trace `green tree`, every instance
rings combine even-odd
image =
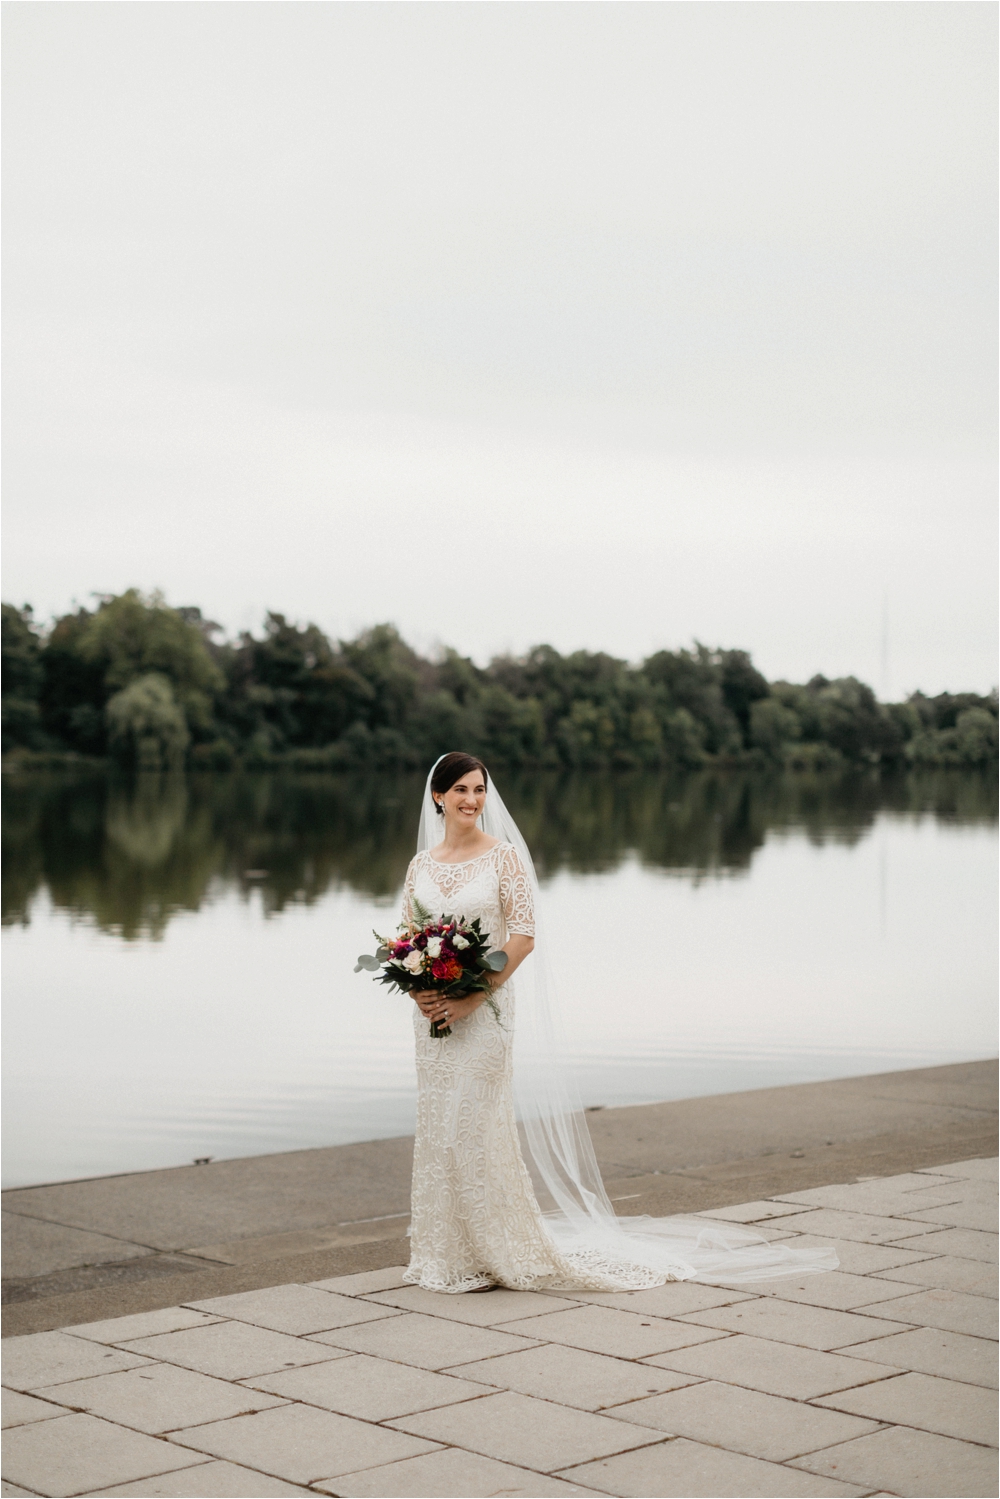
[[[82,608],[57,620],[47,638],[41,654],[43,673],[40,697],[42,726],[57,742],[84,753],[102,755],[108,746],[105,708],[110,698],[141,676],[154,673],[166,679],[183,712],[188,732],[198,739],[214,738],[213,699],[226,682],[210,651],[205,632],[214,628],[201,620],[200,610],[173,610],[156,594],[147,599],[133,588],[121,595],[104,598],[95,611]]]
[[[109,695],[101,665],[85,657],[80,648],[81,641],[92,618],[91,611],[81,608],[56,621],[46,640],[42,655],[43,673],[40,701],[43,726],[58,743],[85,754],[102,755],[107,747],[103,709]]]
[[[751,743],[751,716],[754,705],[766,699],[770,689],[765,678],[752,664],[749,654],[741,649],[718,652],[719,677],[723,701],[739,724],[744,745]]]
[[[726,701],[723,689],[720,653],[714,653],[699,643],[694,651],[658,652],[643,663],[642,673],[655,690],[665,731],[679,709],[684,710],[698,727],[699,748],[702,754],[731,756],[739,754],[743,747],[743,734],[740,722]]]
[[[104,688],[109,696],[128,686],[134,679],[153,672],[168,680],[184,713],[188,728],[199,738],[209,737],[212,729],[212,697],[224,687],[224,676],[208,652],[203,632],[180,611],[168,607],[159,593],[146,598],[133,588],[118,596],[106,598],[84,624],[76,645],[82,660],[100,669]]]
[[[788,747],[801,738],[801,722],[792,708],[782,703],[778,697],[769,695],[753,702],[750,709],[749,738],[751,745],[769,758],[779,762],[784,760]]]
[[[2,604],[2,739],[4,752],[19,747],[39,749],[45,746],[46,738],[42,730],[39,698],[43,677],[40,641],[31,606],[26,605],[19,609],[9,604]]]
[[[109,746],[115,757],[144,771],[178,768],[182,765],[190,737],[184,713],[167,678],[160,673],[147,673],[136,678],[109,699],[105,711]]]

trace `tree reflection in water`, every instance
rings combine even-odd
[[[265,914],[274,916],[291,903],[311,904],[332,887],[343,886],[388,901],[399,887],[413,847],[423,779],[419,777],[266,774],[229,776],[138,776],[132,779],[42,773],[8,776],[4,806],[3,923],[28,924],[33,900],[45,888],[56,907],[127,939],[160,937],[173,913],[197,910],[226,888],[259,889]],[[887,778],[879,775],[723,772],[714,769],[679,777],[638,774],[504,776],[503,792],[533,851],[543,881],[563,869],[581,872],[609,870],[633,853],[646,865],[697,880],[746,871],[769,832],[800,829],[814,842],[855,843],[867,835],[878,813],[925,814],[956,823],[991,824],[997,816],[997,791],[991,776],[947,771]]]

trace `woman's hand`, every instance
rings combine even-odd
[[[427,1019],[441,1027],[449,1026],[453,1022],[465,1018],[483,1003],[482,995],[474,995],[464,998],[447,997],[434,990],[425,991],[411,991],[413,999]]]

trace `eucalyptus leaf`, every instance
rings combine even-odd
[[[483,962],[490,969],[495,972],[500,972],[507,966],[508,960],[508,955],[501,951],[495,951],[485,955]]]
[[[380,961],[377,957],[370,955],[360,955],[354,971],[357,972],[363,969],[370,971],[377,971],[381,965]]]

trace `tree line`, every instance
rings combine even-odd
[[[320,628],[268,612],[261,631],[230,639],[196,607],[176,607],[132,589],[39,626],[30,606],[2,605],[3,754],[30,762],[60,763],[74,757],[105,758],[140,769],[290,766],[334,770],[415,768],[456,746],[511,767],[693,769],[710,764],[987,766],[998,757],[997,695],[914,693],[901,703],[880,703],[871,688],[857,679],[815,676],[805,685],[765,680],[746,651],[705,647],[657,652],[636,665],[600,652],[561,653],[543,644],[518,657],[497,656],[484,668],[451,649],[431,660],[414,651],[391,625],[378,625],[347,641],[331,641]]]

